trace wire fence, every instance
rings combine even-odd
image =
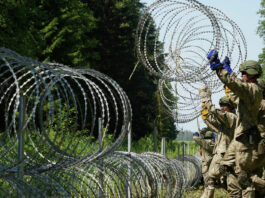
[[[198,156],[180,155],[175,159],[170,159],[165,156],[165,147],[162,145],[162,154],[148,152],[139,154],[131,152],[131,131],[132,109],[127,95],[115,81],[102,73],[91,69],[74,69],[58,63],[43,63],[20,55],[13,51],[0,47],[0,106],[2,123],[0,136],[0,197],[148,197],[183,197],[186,190],[198,184],[201,179],[201,163]],[[208,67],[209,61],[205,58],[211,49],[217,49],[221,60],[227,55],[231,60],[233,70],[237,72],[238,65],[246,59],[247,53],[247,47],[245,39],[239,27],[221,11],[215,8],[206,6],[195,0],[178,1],[174,0],[160,0],[155,2],[146,9],[139,21],[136,36],[137,53],[140,60],[150,73],[159,79],[159,88],[162,100],[166,107],[168,114],[174,118],[177,123],[188,122],[198,117],[201,109],[198,90],[204,84],[215,94],[223,89],[222,84]],[[128,152],[118,152],[117,149],[122,143],[128,136]],[[154,24],[156,27],[154,44],[150,44],[151,29]],[[178,100],[174,101],[166,96],[165,91],[173,91]],[[170,82],[175,82],[175,87],[168,86]],[[154,45],[152,52],[147,46]]]
[[[132,112],[129,99],[123,90],[114,80],[99,72],[89,69],[73,69],[61,64],[53,63],[43,63],[22,56],[6,48],[0,48],[0,104],[3,124],[1,128],[0,155],[0,197],[7,197],[152,197],[183,197],[185,190],[197,184],[200,180],[201,175],[200,168],[200,161],[196,157],[183,155],[181,159],[169,159],[164,155],[152,152],[137,154],[130,151],[131,120]],[[116,151],[128,135],[128,152],[120,152]]]
[[[214,49],[219,52],[221,62],[227,55],[231,61],[231,67],[237,74],[239,69],[239,64],[246,60],[247,54],[247,43],[241,30],[235,22],[218,9],[203,4],[196,0],[158,0],[145,9],[139,21],[137,30],[136,39],[137,54],[141,62],[148,71],[151,74],[159,79],[159,89],[161,97],[169,115],[173,117],[177,123],[186,123],[195,119],[200,116],[201,106],[198,91],[204,84],[211,90],[212,94],[216,94],[223,90],[223,85],[218,78],[209,67],[209,60],[206,58],[210,50]],[[167,89],[176,96],[177,100],[168,97],[165,93]],[[153,26],[157,29],[153,32]]]

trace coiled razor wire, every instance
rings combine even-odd
[[[191,161],[193,156],[187,157],[183,160],[169,159],[162,155],[155,153],[145,153],[139,154],[128,152],[119,152],[115,151],[123,141],[126,135],[131,129],[131,106],[126,94],[116,82],[100,72],[89,69],[73,69],[61,64],[53,63],[43,63],[22,56],[6,48],[0,48],[0,105],[4,123],[0,132],[1,139],[0,144],[0,197],[10,197],[14,196],[27,197],[183,197],[186,189],[196,184],[200,180],[201,174],[196,173],[201,165],[195,160]],[[21,132],[23,132],[24,140],[24,158],[18,160],[18,149]],[[19,176],[20,171],[23,166],[23,174]],[[186,162],[193,165],[186,166]]]
[[[157,0],[146,9],[139,20],[136,37],[136,45],[138,57],[149,72],[161,80],[160,88],[167,89],[165,85],[170,82],[176,86],[170,90],[178,97],[178,102],[174,104],[168,101],[163,93],[161,94],[164,102],[169,112],[175,119],[177,123],[182,123],[189,122],[199,116],[201,110],[198,91],[204,84],[215,94],[223,90],[223,85],[218,78],[209,67],[209,60],[206,58],[211,49],[216,49],[219,53],[220,60],[223,60],[226,55],[231,59],[231,66],[234,71],[238,73],[239,64],[246,60],[247,54],[247,46],[246,41],[242,32],[235,22],[233,21],[218,9],[204,5],[196,0]],[[175,107],[172,110],[171,104]],[[177,115],[175,106],[177,108]]]
[[[43,63],[27,58],[23,57],[12,51],[4,48],[0,48],[1,66],[0,64],[1,91],[0,104],[3,109],[5,130],[1,132],[3,142],[6,149],[1,152],[1,169],[6,170],[12,169],[14,164],[17,164],[15,156],[17,151],[15,150],[16,140],[12,137],[17,136],[18,130],[17,126],[19,109],[20,97],[24,96],[25,100],[24,109],[25,119],[21,130],[26,131],[27,136],[25,140],[28,146],[25,149],[25,168],[39,167],[34,170],[39,172],[54,169],[62,169],[83,162],[92,161],[114,151],[121,144],[129,129],[131,120],[131,110],[130,103],[125,93],[118,84],[108,77],[96,71],[89,69],[73,69],[59,64]],[[109,140],[108,145],[104,145],[104,149],[99,151],[98,141],[93,138],[98,136],[98,118],[101,118],[104,129],[102,140],[110,134],[113,138]]]

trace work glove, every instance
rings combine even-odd
[[[202,120],[206,120],[207,118],[208,112],[209,114],[208,109],[204,108],[201,112],[201,114]]]
[[[215,140],[217,136],[216,135],[215,133],[213,136],[214,141]]]
[[[200,98],[202,103],[204,103],[210,100],[211,100],[211,94],[210,90],[207,90],[209,89],[205,86],[203,86],[199,91]]]
[[[193,136],[198,136],[198,138],[200,134],[198,133],[200,132],[197,132],[193,133]]]
[[[210,67],[212,70],[216,70],[218,68],[222,66],[218,57],[218,52],[213,49],[212,49],[208,55],[207,54],[207,59],[210,60]]]
[[[230,66],[230,61],[228,57],[226,56],[224,60],[222,61],[223,67],[224,68],[226,69],[229,74],[231,74],[233,71]]]
[[[226,86],[224,86],[225,90],[225,94],[228,99],[230,98],[230,96],[231,90]]]

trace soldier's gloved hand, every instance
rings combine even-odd
[[[193,136],[198,136],[199,138],[199,132],[195,132],[194,134],[193,132]]]
[[[199,91],[200,98],[202,103],[204,103],[210,100],[211,100],[211,94],[210,90],[207,90],[209,89],[205,86],[203,86]]]
[[[230,95],[231,91],[226,85],[224,86],[225,90],[225,94],[228,99],[230,98]]]
[[[215,133],[213,136],[214,141],[215,140],[217,136],[216,135]]]
[[[230,75],[233,71],[230,66],[230,61],[228,57],[226,56],[224,60],[222,62],[223,66],[227,71]]]
[[[207,54],[207,59],[210,60],[210,68],[213,70],[215,70],[221,66],[222,66],[218,57],[218,52],[213,49],[212,49],[208,55]]]
[[[207,118],[208,112],[209,114],[208,109],[204,108],[201,112],[201,116],[203,120],[206,120]]]

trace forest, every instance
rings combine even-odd
[[[173,140],[176,136],[178,131],[174,124],[174,120],[163,111],[163,106],[161,103],[157,86],[158,80],[149,75],[137,58],[135,48],[135,34],[139,18],[145,6],[138,0],[70,0],[72,1],[64,0],[59,1],[45,0],[41,1],[35,0],[24,0],[18,1],[6,0],[0,2],[0,45],[15,51],[24,56],[44,62],[50,62],[61,63],[74,68],[91,68],[99,71],[113,78],[124,90],[130,99],[133,111],[132,135],[134,140],[150,135],[156,129],[158,132],[158,138],[163,136]],[[174,99],[172,94],[168,93]]]

